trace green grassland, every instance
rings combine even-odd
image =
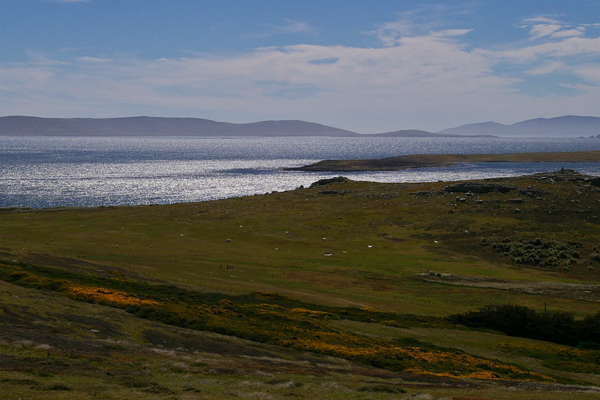
[[[557,399],[598,397],[593,386],[600,386],[597,352],[564,346],[453,325],[443,317],[475,310],[490,304],[517,304],[539,311],[571,312],[578,319],[600,312],[600,262],[597,255],[600,244],[600,188],[595,180],[570,171],[484,181],[472,186],[452,183],[386,184],[340,180],[327,181],[291,191],[200,203],[83,209],[0,209],[0,269],[4,269],[0,290],[0,392],[20,398],[187,398],[420,398]],[[392,365],[386,355],[404,349],[418,352]],[[461,369],[450,354],[477,362]],[[116,293],[136,302],[106,298]],[[520,372],[503,374],[510,365]],[[438,356],[431,361],[420,353]]]

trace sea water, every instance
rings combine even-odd
[[[0,137],[0,207],[87,207],[121,205],[156,204],[202,201],[288,190],[308,185],[320,179],[341,175],[356,180],[387,182],[449,181],[512,176],[570,168],[592,175],[600,175],[600,163],[483,163],[463,164],[442,168],[423,168],[400,171],[336,173],[286,171],[285,168],[296,167],[326,159],[380,158],[411,154],[469,154],[600,150],[600,139],[488,138],[383,138],[367,137],[351,138],[305,137],[272,138],[258,137],[193,138],[189,137]]]

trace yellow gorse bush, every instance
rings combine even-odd
[[[600,351],[596,350],[588,350],[559,345],[526,343],[504,343],[497,344],[496,349],[506,352],[540,359],[543,365],[550,368],[575,372],[600,374]]]
[[[528,371],[496,361],[475,357],[459,351],[439,349],[429,345],[404,347],[391,340],[358,334],[329,326],[324,320],[331,318],[339,318],[344,315],[300,307],[286,307],[265,301],[293,301],[271,293],[259,293],[253,298],[264,302],[242,301],[214,296],[201,297],[190,293],[190,301],[179,291],[177,297],[172,297],[173,288],[159,289],[147,287],[126,286],[127,282],[121,283],[111,283],[133,288],[136,293],[104,287],[81,284],[69,279],[54,279],[22,271],[15,279],[26,285],[58,291],[73,299],[126,309],[135,315],[179,326],[222,333],[257,341],[286,346],[297,349],[335,356],[393,370],[461,378],[490,379],[512,379],[542,381],[553,381],[550,377]],[[575,355],[575,350],[561,347],[560,351]],[[501,344],[507,348],[515,344]],[[370,308],[362,310],[377,313]],[[153,298],[145,293],[154,292]]]
[[[334,314],[322,311],[309,310],[304,308],[294,308],[290,310],[290,313],[299,314],[306,317],[318,319],[331,319],[336,317]]]
[[[72,298],[85,301],[97,303],[108,304],[117,306],[140,305],[157,305],[160,303],[153,300],[141,299],[129,293],[115,290],[98,287],[78,286],[72,284],[66,286],[63,291],[67,295]]]
[[[543,381],[555,381],[551,377],[533,372],[525,371],[517,367],[471,356],[461,352],[446,352],[415,347],[406,348],[393,346],[351,347],[312,340],[300,339],[293,342],[294,347],[309,351],[333,355],[343,358],[354,359],[364,357],[372,357],[392,360],[405,359],[409,362],[414,361],[424,363],[424,367],[408,368],[406,372],[434,374],[433,375],[461,378],[486,379],[506,379],[507,375],[522,375],[521,380]],[[447,370],[444,372],[434,372],[426,365],[440,367]]]

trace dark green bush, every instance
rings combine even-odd
[[[527,307],[517,305],[506,304],[502,305],[490,305],[483,307],[476,311],[472,311],[462,314],[455,314],[446,318],[451,322],[461,324],[474,328],[489,329],[501,332],[511,336],[523,337],[547,341],[555,343],[574,346],[582,342],[600,342],[600,312],[592,316],[588,316],[581,320],[575,320],[573,313],[554,311],[538,312]]]

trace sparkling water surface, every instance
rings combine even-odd
[[[101,137],[0,137],[0,207],[88,207],[117,205],[162,204],[210,200],[294,189],[300,185],[307,186],[319,179],[340,175],[335,173],[296,172],[282,170],[327,159],[379,158],[410,154],[468,154],[600,150],[600,139],[486,138],[336,138],[310,137],[266,138],[262,137],[242,138],[139,137],[129,138]],[[592,175],[600,175],[600,163],[472,163],[443,168],[425,168],[401,171],[342,173],[350,179],[383,182],[453,181],[457,180],[512,176],[570,168]]]

